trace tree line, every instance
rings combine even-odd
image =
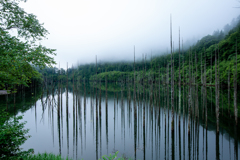
[[[190,81],[190,74],[195,77],[193,83],[197,83],[201,85],[215,85],[215,72],[216,74],[215,66],[218,65],[219,69],[219,82],[226,87],[230,81],[230,85],[232,85],[234,81],[234,76],[236,73],[236,58],[239,59],[239,55],[236,56],[236,50],[240,49],[240,25],[239,20],[237,25],[227,33],[221,31],[216,32],[212,35],[208,35],[199,40],[196,44],[187,49],[183,49],[184,47],[181,43],[179,37],[179,49],[172,50],[172,54],[165,54],[148,58],[147,55],[143,55],[142,61],[136,61],[134,66],[133,62],[118,62],[110,63],[112,62],[98,63],[96,67],[95,63],[76,66],[68,68],[68,74],[64,69],[54,68],[47,68],[44,70],[40,71],[44,76],[55,81],[61,80],[66,81],[66,79],[71,80],[74,78],[76,80],[94,81],[96,79],[99,81],[105,81],[105,77],[107,77],[108,81],[133,81],[134,77],[134,68],[136,72],[136,81],[140,82],[147,81],[157,82],[160,76],[162,83],[166,83],[166,79],[172,70],[167,68],[171,66],[171,58],[174,72],[172,76],[169,76],[169,80],[174,77],[175,84],[179,83],[184,84],[188,84]],[[240,84],[240,76],[237,76],[237,83]],[[237,71],[237,75],[239,75],[239,68]],[[187,72],[191,69],[192,73]],[[147,72],[144,74],[144,69]]]

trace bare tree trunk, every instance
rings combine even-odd
[[[194,71],[193,56],[192,50],[191,52],[191,73],[192,77],[191,75],[192,79],[191,81],[193,81],[191,82],[195,84],[195,80]]]
[[[216,49],[216,45],[215,47],[215,92],[216,106],[216,115],[217,129],[217,134],[219,134],[219,107],[218,92],[218,78],[216,77],[218,77],[217,73],[218,75],[217,66],[217,58]]]
[[[191,82],[195,84],[194,67],[193,62],[193,53],[191,50]],[[191,91],[191,96],[190,94],[191,98],[191,105],[192,103],[191,112],[191,119],[192,117],[193,116],[195,115],[195,107],[193,107],[193,102],[194,98],[193,100],[193,94],[192,93],[194,93],[194,89],[195,88],[190,88],[193,89],[193,91]]]
[[[237,100],[237,39],[236,41],[236,65],[235,74],[234,78],[235,76],[234,81],[234,112],[236,124],[236,126],[238,122],[237,121],[238,115]]]
[[[180,63],[181,65],[180,60],[180,26],[179,28],[179,127],[180,125],[180,120],[181,106],[181,79],[180,68],[181,68],[180,65],[181,67]]]
[[[185,71],[184,66],[184,55],[182,55],[183,57],[183,62],[182,60],[183,68],[183,85],[185,85],[184,78],[185,76],[184,69]],[[182,53],[183,51],[183,38],[182,40]]]
[[[211,73],[210,80],[210,84],[212,84],[212,51],[211,53]]]
[[[67,64],[67,81],[66,88],[67,86],[66,95],[66,101],[67,105],[65,106],[68,106],[68,62]],[[68,109],[68,108],[67,107],[67,109]]]
[[[205,112],[205,122],[206,130],[208,126],[207,127],[208,116],[207,103],[207,89],[208,88],[204,87],[204,98]]]
[[[228,70],[228,112],[230,115],[230,109],[229,111],[230,103],[230,67]]]
[[[201,54],[201,85],[203,85],[203,76],[202,63],[202,52]]]
[[[204,67],[204,84],[206,88],[206,56],[205,47],[204,50],[204,54],[205,58]]]
[[[184,94],[185,90],[185,86],[184,88],[185,84],[185,80],[184,82],[185,76],[184,69],[185,71],[184,64],[184,54],[183,56],[183,62],[182,60],[183,68],[183,85],[184,83],[183,88],[183,97],[182,95],[183,99],[183,127],[184,125],[183,129],[185,132],[185,102],[184,97],[185,99],[185,92]],[[183,49],[183,39],[182,41],[182,51]]]
[[[208,114],[207,107],[207,97],[206,82],[206,56],[205,47],[204,50],[204,59],[205,57],[204,64],[204,98],[205,112],[205,125],[207,130],[207,118],[208,120],[207,115]]]
[[[191,75],[190,60],[190,54],[191,50],[189,53],[189,87],[188,102],[189,106],[188,107],[188,134],[190,134],[190,124],[191,110]]]
[[[159,79],[159,115],[160,113],[160,105],[161,107],[160,102],[160,64],[159,66],[159,77],[158,75]]]
[[[219,97],[220,93],[219,95],[220,87],[220,78],[219,65],[220,58],[219,53],[219,43],[218,46],[218,57],[217,55],[218,59],[218,69],[217,73],[218,71],[217,75],[218,81],[217,79],[218,84],[217,82],[218,86],[218,90],[217,94],[218,98],[218,120],[219,118],[219,100],[220,98]],[[219,121],[218,123],[218,132],[219,130]]]
[[[151,58],[150,65],[151,63],[150,76],[150,82],[151,84],[149,92],[150,106],[151,107],[152,106],[153,96],[153,80],[152,67],[152,55],[151,53]]]
[[[135,79],[135,45],[134,48],[134,106],[136,110],[136,92]]]
[[[108,100],[107,89],[107,75],[105,75],[105,90],[106,104],[106,110],[107,108],[108,101],[107,103]],[[104,71],[107,72],[107,69]]]
[[[67,131],[67,151],[69,154],[69,118],[68,103],[68,62],[67,64],[67,83],[66,88],[67,86],[66,99],[66,117]]]
[[[169,62],[167,62],[167,86],[166,84],[167,88],[167,103],[168,115],[169,117]]]
[[[97,77],[97,54],[96,57],[96,74],[95,72],[96,76],[95,78],[96,88],[96,110],[97,112],[98,101],[97,92],[98,94],[97,89],[98,91],[97,82],[98,82]]]
[[[171,129],[173,133],[174,130],[174,80],[173,65],[173,59],[172,55],[173,57],[172,48],[172,18],[170,14],[170,40],[171,56],[171,110],[172,114],[171,117],[172,115],[171,122]]]
[[[200,117],[198,117],[199,115],[198,102],[198,84],[196,81],[196,97],[195,110],[195,117],[198,118]],[[195,64],[196,70],[196,76],[195,76],[197,79],[198,71],[197,66],[197,62],[196,51],[195,53],[195,62],[196,66]]]
[[[220,92],[219,94],[220,90],[220,78],[219,65],[220,58],[219,53],[219,43],[218,45],[218,57],[217,55],[218,59],[218,100],[220,100]],[[219,112],[219,101],[218,103],[218,112]],[[219,114],[219,113],[218,113],[218,114]]]
[[[166,106],[165,105],[167,104],[166,100],[167,98],[165,95],[167,95],[166,91],[167,81],[167,70],[166,72],[165,81],[164,92],[164,108],[165,122],[165,128],[166,126]],[[165,64],[165,59],[164,61],[164,66]],[[166,63],[166,67],[167,69],[167,65]]]
[[[101,95],[101,79],[100,77],[99,86],[99,99],[98,97],[99,101],[99,108],[100,120],[101,122],[101,98],[102,100]],[[115,103],[115,90],[114,92],[114,105]],[[101,123],[100,124],[101,126]]]

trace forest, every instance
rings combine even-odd
[[[138,159],[175,159],[188,157],[188,159],[213,159],[217,159],[234,156],[238,160],[239,144],[239,120],[240,115],[238,111],[240,104],[237,90],[240,83],[239,69],[240,31],[240,16],[232,20],[231,24],[226,24],[222,30],[217,30],[210,34],[205,36],[190,46],[183,42],[180,29],[177,42],[173,42],[172,27],[172,18],[170,14],[170,53],[143,53],[141,58],[135,59],[137,45],[132,47],[132,57],[130,61],[98,62],[98,55],[92,58],[96,62],[77,65],[67,63],[67,69],[63,69],[61,65],[55,62],[56,50],[41,45],[41,41],[47,38],[48,32],[34,14],[28,13],[19,4],[27,0],[5,0],[0,2],[0,106],[1,110],[0,119],[0,159],[40,159],[60,159],[69,157],[75,159],[94,159],[93,156],[111,159],[116,159],[118,152],[122,155],[121,159],[133,158]],[[40,147],[48,152],[43,153]],[[214,146],[214,142],[212,137],[216,137]],[[228,142],[228,151],[225,147]],[[211,151],[212,146],[216,152]],[[81,59],[80,55],[76,59]],[[160,149],[163,144],[166,145]]]
[[[229,25],[226,25],[224,31],[215,31],[212,35],[208,35],[199,40],[196,44],[191,46],[187,49],[183,45],[179,36],[179,48],[172,50],[172,54],[164,54],[152,56],[143,54],[141,59],[143,60],[134,62],[134,51],[133,54],[133,62],[112,62],[98,63],[96,58],[96,64],[94,63],[68,67],[67,71],[59,67],[50,68],[46,68],[42,70],[38,69],[43,76],[41,77],[46,81],[56,81],[60,80],[64,81],[68,80],[93,81],[105,81],[106,77],[108,82],[133,81],[134,77],[134,69],[136,76],[136,81],[141,82],[158,82],[159,78],[160,78],[161,83],[168,83],[167,78],[171,79],[172,76],[176,85],[180,80],[182,84],[189,84],[190,73],[194,79],[193,83],[201,85],[215,85],[215,65],[218,69],[219,75],[219,83],[225,87],[230,84],[232,87],[234,80],[234,76],[236,76],[238,85],[240,84],[239,67],[239,56],[238,52],[240,48],[240,21],[238,16],[236,24],[230,31]],[[173,67],[174,75],[169,77],[171,65]]]

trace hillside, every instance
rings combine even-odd
[[[174,79],[177,84],[179,81],[179,70],[180,68],[181,83],[185,84],[189,83],[189,74],[191,79],[191,83],[197,83],[201,85],[204,83],[207,85],[213,85],[215,82],[215,61],[217,65],[217,72],[219,67],[219,80],[221,84],[226,85],[228,84],[228,74],[229,76],[231,85],[233,84],[235,69],[236,71],[236,51],[238,54],[240,47],[240,22],[238,25],[231,30],[226,35],[222,32],[219,32],[212,35],[207,35],[200,40],[193,46],[186,50],[180,49],[180,56],[179,53],[179,48],[177,48],[173,54]],[[81,65],[74,68],[69,68],[67,72],[61,69],[60,76],[58,75],[57,68],[49,69],[50,68],[41,71],[45,76],[52,80],[57,81],[58,78],[66,81],[68,73],[68,79],[72,80],[74,75],[74,80],[84,80],[88,81],[95,80],[96,74],[97,72],[97,80],[105,81],[106,77],[108,81],[132,81],[134,76],[134,62],[118,62],[114,63],[102,63],[98,64],[96,69],[96,64],[92,63],[92,64]],[[171,78],[171,54],[166,54],[154,57],[150,60],[142,59],[144,60],[135,62],[135,73],[137,81],[157,81],[160,77],[161,83],[168,83],[167,80],[169,74],[169,81]],[[240,70],[240,66],[239,61],[240,57],[239,54],[237,55],[238,65],[238,86],[240,83],[240,78],[239,74]],[[180,61],[180,67],[178,66]],[[204,79],[206,74],[206,80]],[[216,56],[216,62],[215,59],[215,54]]]

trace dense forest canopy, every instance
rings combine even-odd
[[[0,3],[0,61],[0,89],[13,89],[19,85],[23,85],[27,86],[31,81],[31,79],[36,78],[38,79],[42,77],[37,70],[32,66],[38,66],[41,68],[47,67],[45,66],[51,67],[55,62],[52,56],[55,55],[54,49],[50,49],[38,44],[39,40],[46,38],[48,32],[38,20],[35,15],[26,13],[23,9],[19,7],[19,3],[25,0],[1,0]],[[16,31],[17,35],[15,37],[11,33]]]

